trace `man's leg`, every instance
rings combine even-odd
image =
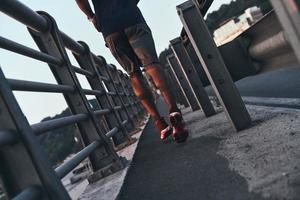
[[[160,90],[163,97],[171,112],[180,112],[176,104],[176,100],[173,96],[170,90],[167,86],[166,78],[167,78],[163,69],[158,62],[158,58],[156,52],[154,43],[151,32],[150,28],[145,24],[139,24],[132,27],[126,28],[125,32],[134,51],[136,55],[145,69],[145,71],[151,78],[155,86]]]
[[[177,106],[176,101],[176,99],[171,92],[170,88],[168,87],[171,87],[167,85],[167,78],[165,72],[161,66],[161,65],[157,63],[152,63],[154,64],[151,64],[146,67],[145,68],[146,73],[150,76],[154,84],[160,91],[165,101],[168,106],[169,110],[170,113],[175,112],[180,112],[180,110]]]
[[[153,96],[151,90],[148,85],[140,70],[139,70],[130,74],[131,85],[132,85],[135,95],[139,98],[141,102],[144,107],[148,112],[154,119],[159,119],[160,117],[160,115],[156,107]]]
[[[185,129],[185,124],[183,118],[182,119],[182,114],[176,103],[176,99],[172,94],[170,90],[167,85],[166,76],[164,71],[160,65],[158,64],[152,64],[145,67],[146,72],[152,79],[155,85],[161,92],[162,96],[163,96],[165,101],[169,107],[170,119],[170,121],[173,127],[173,138],[178,142],[185,142],[188,136],[188,132],[186,128]]]
[[[140,63],[136,55],[128,41],[127,36],[123,33],[115,33],[110,35],[105,39],[108,46],[114,56],[120,64],[127,72],[130,76],[131,83],[134,91],[135,95],[140,99],[143,106],[152,117],[154,118],[156,127],[159,131],[161,135],[161,139],[165,139],[167,135],[171,135],[171,129],[165,121],[160,115],[156,107],[152,93],[144,77],[140,68],[139,69]]]
[[[170,116],[170,121],[173,127],[173,138],[178,142],[184,142],[188,136],[188,132],[185,128],[185,124],[180,110],[177,106],[176,102],[176,98],[172,95],[171,90],[168,88],[166,78],[167,78],[163,69],[160,65],[157,54],[155,48],[154,42],[150,28],[145,24],[139,24],[132,27],[127,28],[125,31],[133,50],[141,62],[146,72],[151,78],[156,86],[160,91],[166,102],[169,108]]]
[[[172,134],[172,130],[170,126],[168,125],[163,117],[161,117],[157,109],[153,95],[153,94],[141,71],[141,69],[130,74],[130,78],[131,82],[135,95],[139,98],[141,102],[144,107],[153,118],[154,120],[155,126],[160,132],[160,138],[163,140],[167,138],[168,136]]]

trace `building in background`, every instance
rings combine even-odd
[[[219,46],[231,41],[247,29],[253,24],[263,17],[263,12],[262,14],[261,9],[255,6],[247,9],[245,11],[242,15],[235,17],[229,19],[220,24],[219,28],[214,31],[214,39],[217,45]]]

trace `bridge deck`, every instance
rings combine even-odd
[[[186,200],[200,199],[221,200],[228,199],[232,200],[265,199],[297,199],[300,195],[300,172],[299,168],[300,128],[300,111],[291,109],[265,107],[249,105],[247,108],[253,120],[253,126],[246,130],[236,133],[219,107],[218,114],[207,119],[201,111],[193,112],[188,109],[184,109],[184,117],[190,130],[191,136],[186,144],[176,145],[171,139],[165,142],[161,142],[151,120],[147,124],[139,140],[138,146],[136,143],[125,150],[132,155],[136,146],[135,155],[128,158],[131,162],[130,167],[126,169],[89,186],[80,198],[82,200],[114,199],[119,192],[119,200],[154,200],[158,199],[163,200]],[[162,113],[166,116],[167,110],[161,98],[157,103]],[[121,192],[118,191],[122,185]]]
[[[190,138],[186,144],[174,145],[171,139],[163,143],[159,139],[158,134],[154,128],[152,119],[145,128],[133,161],[119,199],[125,200],[140,199],[155,200],[160,199],[165,200],[170,199],[174,200],[191,199],[242,199],[262,199],[258,196],[248,192],[248,188],[246,180],[238,174],[229,169],[228,161],[217,153],[221,139],[213,136],[211,137]],[[165,107],[161,101],[157,102],[161,111],[166,111]],[[188,119],[187,124],[194,123]],[[204,116],[196,116],[202,118]]]
[[[191,131],[191,136],[186,144],[176,145],[171,140],[161,143],[150,119],[141,138],[132,163],[119,197],[120,200],[132,199],[154,200],[159,199],[163,200],[204,199],[222,200],[227,199],[268,199],[272,197],[290,197],[297,196],[296,188],[288,184],[286,179],[297,180],[299,179],[295,170],[297,163],[297,149],[300,145],[300,134],[293,134],[295,130],[299,130],[300,124],[291,122],[300,115],[298,111],[265,108],[250,106],[248,108],[256,126],[236,134],[226,119],[224,113],[220,113],[210,118],[205,118],[202,112],[192,112],[185,109],[185,117],[188,126]],[[158,104],[162,112],[166,114],[166,108],[159,99]],[[291,175],[286,178],[286,174]],[[279,152],[282,156],[278,157]]]

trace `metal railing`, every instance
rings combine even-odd
[[[89,157],[94,173],[90,181],[95,181],[104,174],[102,170],[114,172],[124,167],[123,159],[119,157],[115,150],[116,146],[133,143],[130,133],[136,130],[146,115],[139,101],[135,96],[128,76],[114,66],[107,64],[103,57],[97,56],[90,51],[88,45],[83,42],[77,42],[59,30],[53,18],[45,12],[35,12],[17,0],[2,0],[0,4],[0,11],[25,25],[40,50],[38,51],[8,39],[0,36],[0,48],[44,62],[48,64],[58,84],[52,84],[5,78],[1,69],[0,74],[0,160],[1,164],[0,169],[1,177],[7,196],[14,199],[71,199],[60,180],[69,173],[84,160]],[[63,94],[72,115],[31,125],[24,116],[14,96],[12,91],[22,91],[56,93]],[[53,170],[44,151],[36,137],[52,130],[73,124],[77,124],[80,133],[85,147],[68,161]],[[76,74],[84,75],[92,89],[82,88]],[[66,52],[66,48],[72,52],[79,66],[72,65]],[[97,109],[91,107],[86,95],[93,95],[98,105]]]
[[[207,8],[211,5],[213,1],[205,1],[189,0],[177,6],[177,12],[184,27],[184,31],[181,37],[179,37],[170,41],[170,48],[172,49],[173,55],[168,57],[168,62],[177,78],[177,83],[181,85],[182,91],[187,99],[193,110],[197,110],[200,106],[207,117],[217,114],[216,113],[207,93],[204,88],[204,85],[199,75],[204,71],[213,88],[215,93],[223,107],[226,115],[235,130],[238,131],[245,129],[251,125],[251,119],[249,114],[226,66],[222,56],[219,51],[204,20],[204,16],[207,12]],[[195,67],[191,59],[185,43],[190,43],[194,52],[200,64]]]
[[[181,36],[170,41],[170,48],[172,52],[167,58],[169,68],[171,68],[174,83],[178,85],[177,93],[187,100],[193,111],[198,110],[200,106],[207,118],[215,113],[206,93],[204,89],[205,86],[211,85],[215,94],[223,107],[227,117],[236,131],[244,130],[251,125],[251,119],[234,82],[246,77],[255,75],[278,69],[292,66],[299,63],[300,59],[299,48],[300,41],[299,36],[300,6],[298,1],[294,0],[270,0],[275,10],[273,10],[248,29],[229,42],[221,46],[217,47],[204,20],[207,9],[213,1],[211,0],[189,0],[177,6],[177,11],[184,27]]]

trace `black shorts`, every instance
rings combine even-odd
[[[138,24],[127,28],[121,32],[117,32],[109,35],[105,38],[106,44],[109,48],[115,58],[128,74],[130,74],[136,71],[140,71],[140,67],[145,67],[151,64],[155,64],[159,63],[157,54],[155,48],[155,46],[151,31],[147,24]]]

